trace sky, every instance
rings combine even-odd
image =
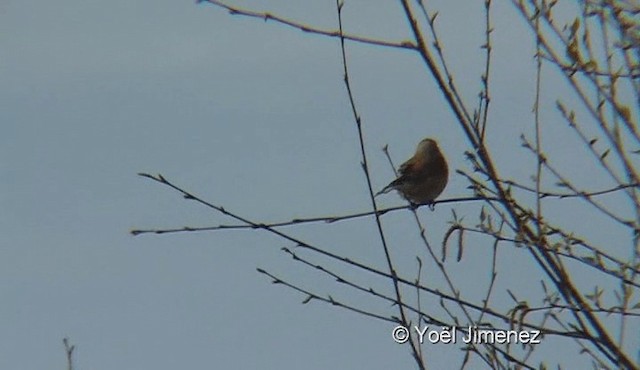
[[[233,220],[180,197],[179,193],[136,175],[141,172],[158,173],[194,194],[252,220],[267,222],[370,210],[355,128],[343,83],[339,41],[258,20],[238,17],[210,5],[185,0],[29,1],[4,0],[0,6],[0,119],[3,133],[0,137],[0,329],[0,368],[25,369],[66,368],[63,337],[77,346],[73,359],[77,369],[169,369],[252,368],[257,369],[414,368],[408,347],[392,343],[391,325],[317,302],[301,304],[306,296],[272,282],[255,270],[259,267],[320,294],[328,294],[390,315],[395,308],[353,292],[292,259],[280,249],[294,245],[265,232],[244,230],[132,236],[129,230],[234,224]],[[347,42],[351,82],[362,119],[373,184],[378,190],[394,178],[381,148],[387,144],[396,164],[409,157],[423,136],[438,139],[453,172],[442,198],[471,196],[464,179],[454,172],[469,167],[463,156],[467,141],[416,54]],[[494,4],[495,38],[492,126],[497,161],[515,178],[526,178],[534,167],[532,157],[514,153],[520,133],[531,129],[533,51],[529,34],[506,1]],[[475,101],[480,82],[483,36],[482,2],[440,1],[432,4],[439,12],[439,26],[465,100]],[[332,224],[316,224],[286,228],[294,236],[383,269],[384,257],[371,218]],[[346,32],[397,41],[409,38],[408,26],[396,2],[347,0],[343,11]],[[242,1],[242,5],[333,30],[338,26],[334,1],[316,0],[298,4],[282,1]],[[415,274],[415,255],[422,252],[410,212],[397,212],[384,218],[399,266],[406,266],[408,276]],[[477,218],[477,207],[449,204],[418,211],[434,241],[441,241],[453,211]],[[473,284],[475,273],[486,283],[486,254],[471,247],[468,265],[451,266],[462,283]],[[313,261],[333,266],[369,285],[390,289],[388,282],[307,253]],[[435,368],[444,368],[456,349],[435,346],[427,349]],[[572,158],[572,149],[563,154],[560,135],[550,135],[548,145],[558,147],[560,158]],[[383,206],[403,205],[399,196],[390,193],[379,200]],[[534,273],[536,269],[513,265],[512,272]]]

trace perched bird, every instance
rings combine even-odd
[[[408,160],[400,166],[398,178],[393,181],[379,192],[375,196],[386,193],[393,189],[397,190],[403,197],[414,205],[427,204],[431,204],[442,192],[447,184],[448,176],[448,167],[445,158],[440,150],[436,141],[430,138],[425,138],[418,145],[415,154]]]

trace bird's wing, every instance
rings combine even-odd
[[[411,158],[411,159],[405,162],[399,167],[398,172],[399,174],[398,179],[402,178],[413,177],[412,175],[416,173],[417,168],[420,164],[413,158]]]
[[[384,188],[376,194],[376,196],[381,194],[386,193],[394,189],[403,184],[406,180],[416,178],[416,172],[417,168],[421,164],[413,158],[411,158],[402,164],[398,169],[398,177]]]
[[[398,169],[399,176],[400,175],[402,175],[408,171],[411,166],[412,168],[413,162],[409,160],[409,161],[404,162]]]
[[[404,182],[405,178],[403,174],[402,175],[402,170],[406,163],[402,165],[398,171],[400,172],[398,178],[397,178],[386,186],[381,190],[377,193],[374,195],[377,196],[381,194],[387,193],[403,182]]]

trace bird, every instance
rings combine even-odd
[[[431,138],[424,138],[418,145],[414,155],[400,166],[398,172],[398,177],[375,195],[385,194],[392,190],[397,190],[403,198],[410,202],[414,206],[427,204],[432,205],[434,200],[439,196],[447,185],[448,177],[448,166],[445,158],[438,146],[437,141]]]

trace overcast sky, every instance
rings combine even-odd
[[[63,369],[66,365],[62,339],[67,336],[76,347],[75,362],[78,369],[383,369],[415,367],[408,348],[391,342],[391,325],[320,303],[300,304],[306,296],[275,284],[255,271],[258,266],[318,293],[327,294],[388,314],[396,314],[393,307],[357,295],[287,256],[279,249],[292,244],[258,230],[130,236],[130,229],[230,224],[234,221],[181,198],[178,193],[135,175],[139,172],[158,173],[210,201],[259,222],[284,221],[299,217],[346,214],[370,209],[355,128],[343,83],[338,40],[304,33],[272,23],[231,16],[219,8],[186,0],[92,0],[28,1],[4,0],[0,5],[0,123],[0,231],[0,369]],[[455,169],[466,169],[464,136],[416,54],[347,43],[354,94],[362,117],[373,181],[376,191],[394,178],[381,149],[387,143],[396,164],[409,157],[423,136],[438,139],[453,171],[443,198],[471,195]],[[495,70],[492,114],[497,161],[516,178],[526,178],[534,167],[532,158],[514,152],[519,134],[531,128],[533,51],[530,36],[513,9],[504,2],[495,2]],[[483,35],[482,1],[434,1],[451,65],[467,101],[475,102],[480,83]],[[296,237],[384,269],[384,257],[371,218],[328,225],[320,224],[286,228]],[[408,26],[396,1],[346,0],[344,19],[347,32],[390,40],[408,39]],[[243,1],[250,8],[265,10],[332,30],[338,25],[333,0],[292,2]],[[407,277],[415,276],[415,254],[423,253],[410,212],[400,212],[384,217],[399,265],[408,266]],[[452,210],[477,218],[477,210],[449,204],[418,211],[435,243],[441,241]],[[460,357],[456,349],[438,345],[427,349],[434,369],[445,368],[449,356]],[[390,288],[388,282],[359,272],[362,284]],[[472,264],[451,267],[461,279],[474,272]],[[382,206],[403,205],[397,194],[381,197]],[[482,259],[483,253],[471,250],[469,260]],[[512,273],[530,271],[514,265]],[[315,254],[316,263],[330,263]],[[486,265],[476,266],[481,277]]]

